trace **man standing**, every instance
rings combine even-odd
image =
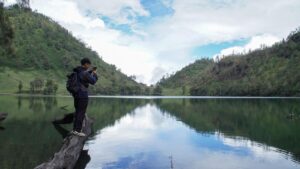
[[[77,77],[79,88],[77,92],[73,94],[74,100],[75,113],[74,124],[72,134],[83,137],[86,135],[82,132],[83,119],[84,121],[86,111],[88,104],[88,90],[89,84],[93,85],[97,82],[98,78],[96,72],[96,68],[91,69],[90,71],[91,65],[91,61],[87,58],[85,58],[81,60],[81,66],[76,67],[73,71],[77,73]]]

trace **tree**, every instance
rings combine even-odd
[[[19,83],[18,88],[20,94],[22,91],[23,86],[22,81],[19,81]]]
[[[187,87],[186,86],[182,86],[182,95],[186,95]]]
[[[17,0],[17,2],[21,8],[31,9],[30,8],[30,0]]]
[[[145,94],[146,95],[150,95],[150,88],[148,87],[146,87],[144,95]]]
[[[34,83],[32,80],[30,83],[30,93],[34,93],[35,90]]]
[[[135,81],[137,78],[135,75],[131,75],[129,78]]]
[[[154,88],[153,95],[157,96],[161,96],[162,94],[162,89],[160,85],[158,85]]]
[[[10,21],[8,16],[7,15],[4,11],[4,2],[0,0],[0,55],[7,57],[13,56],[14,52],[13,44],[12,41],[14,37],[14,32]],[[7,67],[7,63],[4,63],[9,61],[3,61],[2,59],[2,61],[0,64],[6,65]]]
[[[43,80],[39,78],[35,78],[34,80],[30,82],[30,92],[33,93],[37,92],[41,92],[44,86],[44,82]]]
[[[53,81],[55,80],[48,79],[46,82],[46,84],[44,90],[44,94],[48,94],[47,95],[51,94],[55,94],[58,88],[58,85]]]

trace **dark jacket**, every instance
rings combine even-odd
[[[88,90],[89,84],[90,84],[94,85],[97,81],[98,79],[97,75],[94,74],[88,71],[82,67],[80,66],[79,66],[75,68],[74,69],[73,71],[77,72],[80,84],[80,88],[79,92],[73,97],[82,98],[88,98]]]

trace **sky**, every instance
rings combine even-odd
[[[300,0],[294,0],[46,0],[31,0],[31,8],[51,18],[60,24],[98,53],[103,60],[118,67],[124,74],[137,76],[137,81],[150,85],[155,84],[164,75],[173,73],[198,59],[222,57],[234,53],[243,53],[258,48],[262,45],[269,46],[284,39],[291,32],[300,26]],[[16,0],[6,0],[7,5],[13,4]]]

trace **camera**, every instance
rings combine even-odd
[[[91,73],[92,73],[92,72],[97,70],[97,67],[93,67],[92,69],[87,72]]]

